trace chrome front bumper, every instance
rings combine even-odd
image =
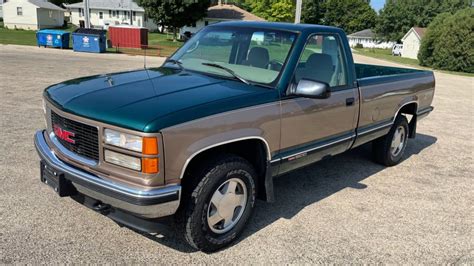
[[[42,161],[64,175],[64,178],[70,181],[77,191],[82,194],[96,200],[109,205],[115,209],[123,210],[135,216],[146,218],[155,218],[167,216],[174,214],[179,206],[181,190],[181,186],[175,185],[149,190],[143,190],[112,181],[87,172],[83,170],[69,165],[60,160],[46,142],[44,129],[36,132],[34,139],[36,149]]]

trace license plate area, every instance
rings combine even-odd
[[[65,178],[65,174],[59,171],[42,160],[40,163],[41,175],[40,179],[44,183],[51,187],[60,197],[66,197],[76,195],[77,191],[71,181],[70,181]]]

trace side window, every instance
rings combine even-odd
[[[343,57],[342,49],[338,40],[335,36],[329,35],[315,35],[307,41],[304,51],[301,56],[295,72],[295,79],[297,83],[301,79],[307,79],[325,82],[329,84],[332,87],[342,86],[347,85],[347,75]]]

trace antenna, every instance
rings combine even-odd
[[[144,52],[144,69],[146,69],[146,55],[147,47],[145,47]]]

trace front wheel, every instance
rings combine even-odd
[[[244,228],[246,223],[250,217],[255,204],[255,194],[256,190],[255,181],[256,176],[255,171],[251,165],[244,159],[240,157],[232,155],[226,155],[216,160],[212,160],[209,166],[203,170],[197,172],[195,178],[200,179],[199,183],[194,188],[190,197],[183,200],[180,218],[181,230],[183,230],[187,241],[190,245],[197,249],[209,252],[217,250],[229,244],[238,237]]]
[[[373,150],[374,160],[379,163],[386,166],[393,166],[399,163],[403,156],[407,144],[409,128],[408,122],[405,116],[400,115],[396,119],[393,125],[388,134],[380,138],[373,141]]]

